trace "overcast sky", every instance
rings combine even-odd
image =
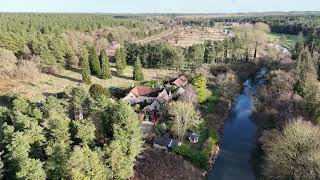
[[[88,12],[92,13],[96,12],[105,13],[216,13],[253,12],[276,11],[320,11],[320,0],[0,0],[0,11],[3,12]]]

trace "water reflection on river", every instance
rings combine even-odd
[[[258,87],[265,84],[264,76],[266,75],[266,69],[262,68],[254,80],[246,80],[243,85],[244,85],[244,89],[241,95],[239,95],[235,102],[232,112],[228,120],[226,121],[223,132],[223,136],[221,140],[220,153],[215,162],[213,169],[209,172],[208,179],[211,180],[254,180],[255,178],[253,169],[250,160],[252,152],[255,146],[255,142],[256,128],[251,118],[253,106],[252,97],[253,94]]]

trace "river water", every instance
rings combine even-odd
[[[238,96],[232,109],[231,114],[229,118],[226,122],[224,126],[223,135],[221,141],[220,148],[220,152],[214,164],[213,169],[209,172],[208,179],[211,180],[252,180],[256,179],[254,175],[254,171],[252,165],[250,161],[253,151],[256,145],[256,128],[251,118],[252,117],[253,103],[253,95],[257,89],[259,87],[265,84],[264,76],[266,75],[266,69],[263,67],[253,80],[247,80],[243,83],[244,87],[242,94]]]

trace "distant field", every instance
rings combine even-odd
[[[215,41],[220,41],[224,40],[225,36],[225,35],[222,28],[209,28],[207,27],[203,29],[200,27],[188,27],[184,28],[178,27],[180,28],[175,28],[174,32],[170,33],[165,36],[161,37],[161,39],[157,39],[157,40],[162,41],[166,41],[175,46],[179,46],[186,47],[190,46],[193,44],[199,44],[203,43],[208,40]]]
[[[72,71],[66,70],[59,70],[56,74],[52,75],[45,74],[41,73],[36,79],[20,80],[0,80],[0,95],[10,93],[16,94],[17,93],[28,97],[35,100],[42,100],[48,95],[60,92],[62,92],[66,87],[71,86],[83,87],[88,90],[90,86],[86,85],[81,81],[81,77],[80,70],[76,69]],[[128,66],[124,73],[124,75],[120,76],[116,75],[115,68],[112,69],[114,75],[112,79],[106,80],[99,79],[93,76],[92,77],[92,83],[96,83],[101,85],[107,88],[111,87],[128,88],[139,83],[132,79],[132,67]],[[175,77],[178,73],[174,71],[168,70],[145,69],[143,70],[146,80],[158,79],[162,78],[167,79]]]
[[[296,41],[298,36],[296,35],[283,34],[277,33],[269,33],[267,39],[268,37],[268,41],[275,43],[278,43],[285,47],[289,49],[292,49]]]

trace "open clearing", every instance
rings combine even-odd
[[[8,80],[0,80],[0,95],[7,94],[7,93],[14,94],[21,94],[32,99],[37,100],[43,100],[46,96],[60,92],[64,91],[66,87],[71,86],[83,87],[88,90],[90,86],[83,84],[81,78],[81,69],[75,69],[71,71],[69,70],[60,70],[56,73],[52,75],[46,74],[41,73],[37,79],[16,80],[12,79]],[[92,84],[99,84],[107,88],[113,87],[124,88],[128,88],[139,83],[132,79],[132,66],[128,66],[123,75],[120,76],[116,74],[115,68],[112,68],[113,74],[113,79],[103,80],[96,77],[92,76]],[[170,79],[178,75],[178,72],[169,70],[143,69],[145,80],[160,79]]]
[[[292,49],[294,45],[294,44],[296,41],[298,36],[296,35],[283,34],[277,33],[269,33],[267,37],[270,42],[275,44],[279,44],[289,49]]]
[[[188,27],[184,28],[178,27],[180,28],[175,28],[173,32],[171,33],[166,34],[166,35],[156,39],[157,40],[162,41],[166,41],[175,46],[179,46],[186,47],[190,46],[194,44],[199,44],[203,43],[208,40],[215,41],[220,41],[224,40],[225,36],[225,35],[222,28],[207,28],[197,27],[199,28],[193,27]]]

